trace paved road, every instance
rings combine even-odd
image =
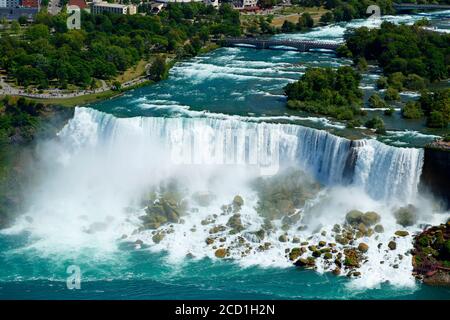
[[[4,77],[0,76],[0,95],[11,95],[28,97],[32,98],[53,99],[61,99],[66,98],[77,97],[92,94],[96,94],[111,90],[111,87],[108,86],[104,80],[101,80],[102,86],[94,90],[81,90],[67,93],[59,89],[46,90],[46,93],[29,93],[22,89],[17,88],[10,85],[4,81]],[[120,86],[124,89],[144,82],[148,79],[145,77],[140,77],[124,83]]]

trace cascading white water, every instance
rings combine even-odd
[[[412,148],[401,148],[389,146],[374,140],[363,140],[353,143],[349,140],[335,136],[323,131],[291,124],[277,124],[245,121],[245,118],[232,117],[223,119],[201,118],[173,118],[151,117],[120,118],[88,108],[77,108],[74,117],[62,130],[59,135],[70,148],[76,148],[86,144],[94,146],[99,142],[104,146],[131,141],[140,148],[155,148],[155,144],[162,149],[151,151],[161,154],[165,151],[173,164],[225,164],[242,165],[251,164],[261,167],[279,165],[297,165],[314,176],[326,185],[344,184],[349,181],[362,188],[375,199],[408,201],[415,196],[423,162],[423,150]],[[127,155],[134,158],[140,155],[136,153]],[[350,161],[351,156],[357,158]]]

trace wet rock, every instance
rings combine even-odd
[[[124,234],[119,238],[123,240],[127,238],[128,236],[125,234]]]
[[[240,232],[245,229],[242,223],[241,219],[240,214],[233,214],[235,215],[231,216],[227,223],[227,225],[238,232]]]
[[[320,246],[318,247],[324,247],[326,245],[326,241],[319,241],[318,245]]]
[[[374,231],[378,233],[382,233],[384,232],[384,228],[381,224],[377,224],[374,228]]]
[[[357,225],[362,222],[363,212],[356,210],[350,210],[346,215],[346,222],[350,224],[351,225]]]
[[[322,253],[320,252],[322,251],[316,250],[312,252],[313,257],[320,257]]]
[[[257,231],[256,230],[255,235],[260,239],[258,240],[263,240],[265,237],[265,231],[262,229],[261,229]]]
[[[432,285],[450,287],[450,219],[444,224],[430,227],[414,237],[414,243],[413,258],[412,260],[415,274],[421,278],[425,284]]]
[[[360,223],[357,228],[357,229],[361,234],[365,234],[367,230],[366,225],[364,223]]]
[[[364,235],[365,234],[360,231],[357,231],[355,235],[355,238],[358,239],[363,237]]]
[[[397,246],[396,242],[394,241],[390,241],[388,244],[388,248],[391,250],[396,250]]]
[[[138,239],[133,243],[136,245],[143,245],[143,241],[139,239]]]
[[[333,227],[332,231],[336,233],[340,233],[341,232],[341,228],[339,224],[335,224]]]
[[[244,205],[244,201],[242,197],[240,195],[236,195],[233,200],[233,209],[238,210],[240,210],[243,205]]]
[[[303,258],[298,259],[294,264],[295,266],[299,267],[303,267],[310,268],[315,266],[315,258],[311,257],[309,257],[305,259]]]
[[[335,268],[332,272],[333,274],[337,276],[341,274],[341,269],[339,267]]]
[[[297,260],[303,253],[301,249],[299,248],[294,248],[290,251],[289,255],[289,259],[292,261]]]
[[[226,229],[226,227],[222,225],[217,225],[219,226],[215,226],[208,231],[210,232],[208,233],[213,234],[225,231]]]
[[[301,216],[299,213],[295,213],[293,214],[284,216],[282,219],[282,223],[289,226],[295,224],[300,220]]]
[[[359,268],[360,264],[360,260],[361,258],[357,251],[354,249],[345,249],[344,252],[345,257],[344,264],[346,266],[351,267],[355,267]]]
[[[294,243],[300,243],[300,239],[298,237],[294,237],[292,241]]]
[[[417,222],[417,209],[412,205],[407,205],[409,206],[399,208],[399,209],[394,212],[394,215],[398,224],[402,225],[403,227],[412,226]]]
[[[288,238],[287,235],[282,235],[277,239],[281,242],[288,242]]]
[[[329,260],[333,258],[332,254],[330,252],[326,252],[324,255],[324,259]]]
[[[207,218],[203,220],[201,220],[201,225],[206,225],[211,224],[215,222],[215,220],[211,218]]]
[[[153,242],[157,244],[161,242],[164,239],[165,235],[163,232],[159,232],[155,234],[152,238]]]
[[[368,245],[364,243],[360,243],[358,246],[358,250],[364,253],[366,253],[368,251],[369,247]]]
[[[336,242],[342,245],[348,245],[349,241],[346,237],[343,237],[339,235],[335,237]]]
[[[355,271],[351,274],[355,277],[357,277],[361,276],[361,272]]]
[[[223,248],[220,248],[215,251],[215,256],[218,258],[225,258],[225,256],[226,256],[228,252],[227,253],[227,249]]]
[[[379,222],[381,218],[379,214],[375,212],[371,211],[369,211],[364,214],[361,219],[362,219],[362,223],[366,224],[364,225],[367,226],[371,226]]]
[[[396,230],[395,235],[402,237],[408,236],[409,234],[409,232],[405,231],[399,231],[401,230],[397,231]]]
[[[210,245],[214,243],[214,239],[210,237],[207,237],[205,241],[207,245]]]

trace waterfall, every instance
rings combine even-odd
[[[141,148],[155,148],[155,142],[161,150],[153,150],[161,155],[163,151],[170,155],[168,161],[177,164],[219,164],[252,165],[264,167],[276,165],[295,165],[309,173],[326,185],[351,184],[359,186],[375,199],[408,201],[416,195],[423,159],[423,149],[403,148],[389,146],[375,140],[363,140],[353,141],[333,135],[324,131],[296,125],[245,121],[245,118],[231,117],[223,119],[211,118],[189,118],[183,117],[173,118],[151,117],[117,118],[111,115],[88,108],[77,108],[74,116],[58,135],[64,142],[65,147],[75,152],[77,148],[96,145],[113,146],[119,142],[132,141]],[[140,153],[136,152],[128,157],[138,157]]]

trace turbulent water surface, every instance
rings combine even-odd
[[[37,153],[39,158],[22,215],[13,226],[0,234],[0,297],[41,299],[142,298],[162,299],[173,298],[218,298],[293,299],[362,298],[449,299],[449,290],[425,287],[415,281],[411,273],[411,236],[397,239],[397,250],[379,250],[376,245],[390,241],[395,230],[404,229],[397,224],[391,212],[400,206],[411,203],[420,211],[418,223],[406,229],[412,234],[420,230],[421,225],[442,222],[449,216],[449,212],[437,212],[427,195],[417,194],[423,159],[423,149],[394,146],[412,143],[421,144],[434,138],[415,131],[421,124],[407,124],[408,131],[394,132],[386,139],[390,146],[374,139],[349,140],[330,134],[343,129],[343,125],[326,119],[290,114],[284,107],[283,86],[299,77],[306,67],[313,65],[338,66],[351,63],[328,53],[301,53],[285,51],[260,51],[247,48],[222,48],[206,55],[178,63],[171,71],[169,80],[130,92],[120,98],[76,110],[73,118],[59,133],[57,139],[40,143]],[[318,260],[317,271],[300,270],[293,267],[285,252],[296,245],[279,240],[282,235],[303,240],[333,242],[332,229],[334,224],[342,224],[348,211],[354,209],[379,212],[385,233],[363,239],[369,246],[366,263],[360,268],[361,277],[351,278],[329,274],[330,266]],[[275,228],[264,240],[272,245],[265,251],[255,249],[261,244],[254,234],[266,223],[257,211],[259,196],[254,182],[283,174],[284,170],[307,173],[301,183],[310,186],[320,186],[320,191],[310,193],[298,212],[302,218],[286,229],[278,219],[273,221]],[[181,223],[175,223],[165,229],[165,238],[154,241],[154,230],[142,230],[143,200],[155,187],[176,180],[181,194],[190,203]],[[231,203],[238,193],[245,200],[240,213],[245,230],[239,233],[222,233],[221,245],[230,248],[229,259],[216,259],[213,248],[205,243],[212,225],[226,225],[232,214],[223,211],[222,206]],[[316,29],[306,34],[279,35],[276,37],[318,39],[341,41],[346,28],[364,25],[377,27],[378,21],[358,21]],[[78,266],[82,273],[81,290],[68,290],[66,268],[71,265]],[[379,73],[375,71],[364,76],[362,86],[370,92]],[[449,12],[430,15],[438,29],[446,30],[445,18]],[[384,18],[392,21],[411,23],[424,15]],[[194,200],[197,194],[211,194],[210,202],[202,205]],[[244,239],[253,248],[244,253],[235,244]],[[203,223],[214,216],[214,224]]]

